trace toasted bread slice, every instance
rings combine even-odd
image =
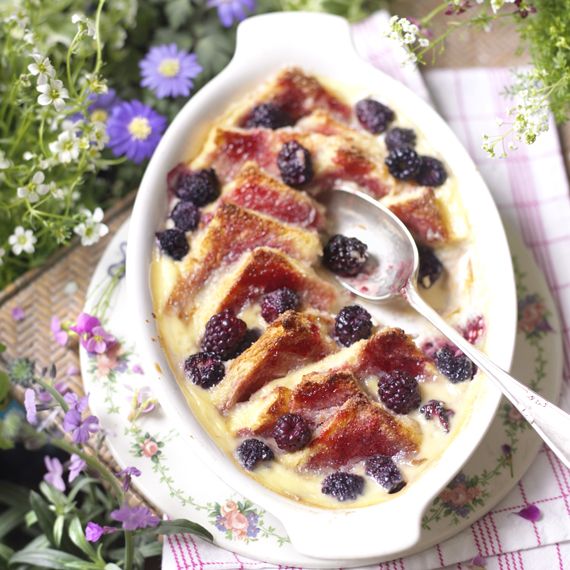
[[[182,273],[168,301],[168,307],[182,315],[188,312],[190,302],[197,292],[220,266],[238,261],[243,253],[261,246],[265,246],[280,250],[297,259],[311,264],[315,262],[321,253],[321,244],[316,233],[292,226],[286,226],[275,220],[260,214],[239,207],[232,204],[221,204],[215,213],[213,218],[200,235],[194,239],[190,253],[183,262]]]
[[[223,201],[266,214],[286,223],[309,229],[322,229],[325,222],[325,212],[324,207],[302,191],[296,190],[267,174],[255,162],[248,162],[241,168],[232,182],[225,186],[222,195]]]
[[[338,349],[328,332],[331,323],[323,318],[312,314],[287,311],[267,327],[259,339],[230,364],[223,380],[212,391],[212,400],[221,412],[226,412],[237,403],[245,401],[255,392],[274,379],[279,378],[308,363],[317,361]]]
[[[307,448],[301,463],[304,468],[311,470],[336,469],[376,455],[409,455],[418,451],[421,440],[421,430],[416,422],[408,418],[397,418],[377,403],[373,402],[362,393],[352,397],[327,419]]]

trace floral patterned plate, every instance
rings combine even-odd
[[[107,432],[107,444],[121,467],[134,465],[143,472],[135,481],[137,489],[153,504],[172,518],[187,518],[203,525],[212,532],[218,545],[249,557],[288,565],[323,568],[355,565],[355,561],[336,561],[307,558],[294,550],[280,522],[269,513],[237,494],[195,457],[188,455],[184,435],[179,432],[175,417],[166,417],[154,399],[153,374],[145,375],[134,345],[134,335],[130,327],[129,306],[123,279],[127,228],[126,222],[111,242],[96,269],[89,290],[86,311],[99,316],[107,329],[120,341],[112,352],[90,357],[82,348],[81,367],[86,391],[90,393],[91,406]],[[530,466],[540,446],[540,440],[516,410],[505,400],[487,435],[468,463],[440,494],[423,515],[421,539],[412,552],[418,552],[453,536],[482,516],[507,494]],[[553,301],[543,278],[520,239],[511,232],[509,238],[516,273],[519,308],[518,334],[513,367],[513,374],[550,400],[558,397],[562,375],[562,353],[558,321]],[[359,566],[373,561],[358,560]]]

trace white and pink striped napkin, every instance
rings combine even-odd
[[[559,308],[564,338],[565,367],[561,406],[570,412],[570,237],[570,200],[568,182],[555,125],[531,147],[522,147],[506,159],[490,159],[481,149],[482,134],[496,132],[496,118],[504,114],[505,102],[499,94],[508,81],[509,73],[503,69],[432,70],[421,75],[415,68],[399,66],[397,53],[380,32],[388,16],[382,12],[353,27],[354,40],[360,53],[376,66],[412,88],[417,94],[432,102],[459,137],[480,169],[508,226],[518,228],[545,276]],[[547,448],[543,448],[529,471],[510,494],[493,510],[470,527],[451,539],[417,555],[377,565],[376,569],[425,570],[440,568],[473,569],[473,559],[478,556],[485,558],[485,569],[516,570],[570,569],[570,473]],[[166,539],[163,551],[163,570],[200,569],[218,570],[278,568],[284,570],[290,566],[276,566],[247,559],[184,534],[184,536]],[[544,515],[540,521],[533,523],[511,515],[530,503],[538,504]]]

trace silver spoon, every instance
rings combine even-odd
[[[342,285],[356,295],[373,302],[382,302],[398,296],[402,297],[493,380],[512,403],[565,465],[570,469],[570,415],[532,391],[504,371],[448,324],[420,297],[416,286],[419,262],[418,250],[410,233],[401,221],[384,206],[374,199],[363,193],[348,187],[341,187],[329,192],[325,199],[329,219],[334,232],[361,239],[367,245],[372,258],[381,261],[373,271],[361,274],[355,278],[337,278]]]

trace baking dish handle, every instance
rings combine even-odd
[[[254,16],[243,21],[238,28],[236,51],[231,64],[246,62],[251,66],[251,62],[254,57],[257,66],[263,66],[266,58],[268,64],[275,65],[275,52],[287,54],[291,61],[303,61],[303,57],[309,60],[312,53],[326,53],[332,65],[339,58],[344,61],[349,57],[357,57],[352,40],[350,26],[344,18],[328,14],[304,12],[279,12]]]

